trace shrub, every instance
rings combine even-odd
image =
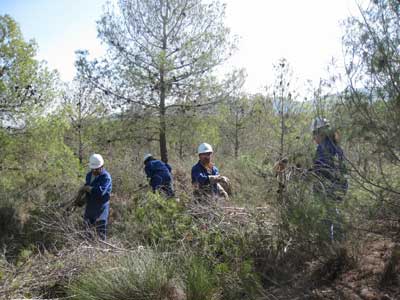
[[[174,275],[174,269],[170,259],[150,250],[144,249],[143,250],[129,253],[120,257],[110,257],[99,265],[87,271],[75,282],[69,288],[69,293],[73,299],[86,300],[111,300],[130,299],[151,300],[164,299],[166,291]]]
[[[155,244],[162,248],[168,248],[169,246],[176,247],[176,243],[184,237],[192,228],[192,217],[185,212],[184,206],[171,199],[167,200],[158,194],[154,194],[149,192],[143,196],[140,200],[134,214],[132,222],[140,222],[137,234],[140,236],[144,243],[151,244]]]
[[[19,247],[21,247],[20,238],[22,230],[22,222],[19,215],[17,210],[14,204],[9,201],[2,201],[0,204],[0,247],[6,250],[7,256],[12,255],[16,255],[18,251]],[[16,239],[19,242],[15,242]]]
[[[186,272],[185,277],[187,300],[209,300],[218,298],[217,291],[218,291],[216,274],[214,273],[212,268],[207,261],[199,257],[190,257],[187,261],[185,267]]]

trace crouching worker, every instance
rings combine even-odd
[[[144,170],[151,186],[153,191],[154,192],[158,191],[163,194],[169,198],[171,198],[175,196],[173,185],[172,169],[170,165],[154,158],[151,153],[144,156],[144,166],[145,164]]]
[[[91,170],[86,176],[85,184],[80,188],[78,196],[86,193],[86,204],[84,216],[84,221],[87,228],[95,228],[96,231],[100,239],[105,240],[106,238],[108,215],[109,217],[109,203],[112,186],[112,180],[110,174],[104,169],[104,160],[100,154],[93,154],[89,160],[89,167]]]
[[[199,144],[198,150],[199,162],[192,167],[191,175],[194,191],[194,195],[197,200],[203,200],[208,198],[212,198],[223,197],[229,201],[230,183],[228,178],[220,175],[217,167],[213,164],[212,159],[213,151],[212,146],[206,143]]]

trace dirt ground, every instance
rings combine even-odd
[[[400,244],[395,236],[386,235],[384,236],[370,233],[358,241],[350,241],[345,245],[338,246],[334,249],[332,254],[327,256],[325,260],[312,263],[309,264],[309,269],[304,271],[291,285],[271,289],[270,299],[289,299],[300,300],[304,299],[361,300],[396,300],[400,299]]]

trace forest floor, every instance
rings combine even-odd
[[[291,299],[295,300],[308,299],[328,299],[336,300],[340,299],[359,300],[395,300],[400,299],[400,245],[398,237],[398,230],[392,231],[395,228],[390,228],[383,226],[380,230],[385,231],[384,235],[377,233],[369,233],[357,241],[350,241],[345,245],[338,246],[332,248],[332,254],[326,255],[325,259],[310,263],[308,269],[302,271],[301,274],[296,274],[295,279],[290,284],[276,288],[270,290],[271,295],[270,299]]]

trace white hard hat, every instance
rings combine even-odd
[[[199,145],[198,150],[198,154],[207,153],[212,153],[213,151],[213,150],[210,144],[206,143],[203,143]]]
[[[89,168],[92,169],[97,169],[103,166],[104,165],[104,161],[101,155],[99,154],[93,154],[90,156],[89,163]]]
[[[144,155],[143,159],[144,163],[148,158],[152,157],[152,154],[150,153],[148,153]]]
[[[324,127],[328,127],[329,125],[329,121],[327,119],[319,117],[317,117],[312,121],[310,129],[312,133],[313,132],[319,129]]]

